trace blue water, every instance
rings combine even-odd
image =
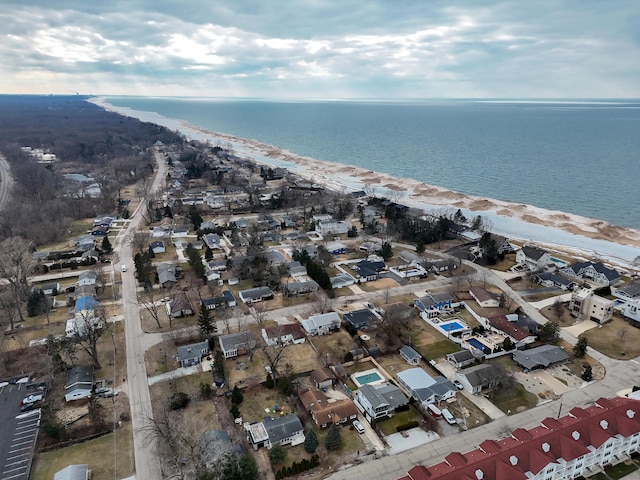
[[[474,338],[471,338],[466,340],[467,342],[468,343],[477,349],[483,352],[486,347],[483,343],[478,340]]]
[[[354,377],[360,385],[363,385],[375,382],[382,380],[382,377],[378,374],[374,372],[372,372],[360,376]]]
[[[640,101],[569,103],[443,101],[419,102],[284,102],[249,100],[120,97],[108,97],[108,103],[184,120],[199,127],[281,147],[299,155],[356,166],[405,178],[410,178],[463,193],[568,212],[586,217],[604,220],[616,225],[640,229],[640,195],[637,188],[640,175]]]
[[[440,329],[446,332],[450,332],[458,330],[464,329],[465,327],[459,323],[454,321],[449,323],[439,325]]]

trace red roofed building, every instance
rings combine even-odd
[[[446,456],[443,462],[427,467],[419,465],[412,468],[401,480],[549,480],[572,479],[582,475],[589,476],[597,472],[605,465],[618,463],[628,458],[631,453],[638,451],[640,443],[640,401],[619,397],[610,399],[600,398],[593,406],[586,408],[575,407],[565,416],[558,419],[550,418],[543,420],[540,426],[527,430],[519,428],[512,432],[510,437],[499,440],[484,440],[476,450],[463,454],[454,451]]]

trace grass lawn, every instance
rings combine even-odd
[[[284,407],[285,413],[291,413],[291,409],[296,409],[296,400],[292,400],[293,405],[289,404],[285,395],[278,388],[268,389],[258,385],[243,390],[244,400],[239,406],[239,409],[245,422],[257,422],[262,421],[266,414],[277,415],[274,411],[274,406]],[[269,408],[269,413],[264,410]],[[229,402],[229,409],[232,404]]]
[[[629,460],[626,461],[613,466],[609,466],[605,467],[606,476],[604,473],[599,473],[588,478],[594,480],[615,480],[620,479],[639,469],[636,464]]]
[[[30,477],[33,480],[51,480],[56,472],[71,464],[88,464],[92,480],[106,480],[126,478],[132,475],[134,469],[131,424],[127,422],[115,433],[116,450],[114,459],[114,434],[112,433],[93,440],[37,455],[33,471]]]
[[[522,384],[513,381],[513,386],[508,389],[500,388],[493,393],[491,400],[497,407],[505,413],[512,412],[514,413],[528,410],[536,406],[538,400],[536,395],[526,390]]]
[[[341,329],[328,335],[308,337],[308,341],[313,343],[319,354],[320,358],[327,358],[330,364],[342,363],[348,351],[358,346],[352,337],[345,330]]]
[[[435,359],[444,358],[447,354],[456,352],[460,350],[460,347],[455,343],[445,339],[427,345],[423,345],[415,346],[414,347],[426,360],[431,359]]]
[[[386,436],[397,433],[397,427],[415,421],[420,422],[423,417],[412,405],[408,410],[396,413],[390,418],[382,421],[376,422],[376,427],[380,429]]]
[[[589,330],[583,334],[588,339],[588,345],[611,358],[619,359],[634,358],[640,355],[640,329],[634,327],[616,313],[610,322],[605,324],[600,327]]]

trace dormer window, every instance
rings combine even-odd
[[[604,419],[600,421],[600,425],[605,431],[608,427],[608,422]]]
[[[573,439],[577,441],[578,440],[580,439],[580,433],[577,431],[573,431],[572,434]]]
[[[475,475],[477,479],[478,480],[482,480],[484,478],[484,474],[482,470],[478,469],[475,471]]]
[[[550,445],[548,443],[544,442],[541,447],[544,452],[547,453],[550,451]]]

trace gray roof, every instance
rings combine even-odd
[[[498,370],[493,366],[489,364],[481,364],[461,370],[458,374],[464,375],[470,384],[475,387],[490,385],[494,380],[500,377]]]
[[[53,480],[86,480],[88,477],[88,464],[75,464],[73,465],[69,465],[61,470],[54,474]]]
[[[456,392],[456,388],[454,384],[443,376],[438,376],[433,379],[435,383],[427,387],[421,387],[413,389],[412,392],[416,399],[422,402],[434,396],[436,401],[442,400],[443,397],[450,392]]]
[[[273,291],[267,286],[259,287],[240,291],[239,294],[244,299],[254,299],[261,298],[270,297],[274,295]]]
[[[66,380],[66,385],[68,386],[73,385],[79,383],[93,383],[93,375],[94,371],[93,366],[89,365],[86,366],[78,365],[67,371]]]
[[[471,360],[475,360],[475,356],[473,354],[470,350],[462,350],[457,352],[449,354],[446,356],[452,358],[458,363],[460,363]]]
[[[291,436],[297,432],[303,431],[303,427],[299,418],[294,413],[279,417],[265,417],[263,423],[272,444],[278,443],[282,440]]]
[[[173,265],[166,263],[162,263],[156,267],[158,275],[158,280],[161,285],[169,281],[176,283],[177,281],[175,275],[175,270]]]
[[[640,279],[631,282],[617,289],[618,291],[623,293],[627,296],[631,298],[640,297]]]
[[[400,406],[407,404],[408,400],[399,388],[390,384],[383,384],[376,386],[366,384],[359,388],[360,394],[367,399],[374,409],[388,404],[390,410],[394,410]]]
[[[415,350],[412,347],[404,345],[404,346],[400,348],[400,353],[404,355],[404,357],[405,357],[409,359],[422,358],[422,356]]]
[[[547,252],[544,250],[537,247],[532,246],[528,245],[522,246],[522,250],[526,257],[534,260],[538,260],[544,256]]]
[[[522,351],[518,350],[514,351],[512,355],[514,362],[529,370],[542,367],[543,368],[555,363],[566,361],[570,357],[562,348],[551,345],[542,345],[542,346]]]
[[[209,468],[229,453],[241,453],[242,447],[233,445],[227,431],[225,430],[208,430],[202,434],[199,443],[202,453],[202,459]]]
[[[195,358],[201,358],[203,354],[209,352],[209,344],[206,340],[201,342],[182,346],[179,346],[177,349],[178,358],[181,362]]]
[[[253,335],[250,331],[241,332],[225,335],[218,336],[221,346],[226,350],[231,350],[235,349],[239,345],[243,345],[248,343],[255,342]]]

